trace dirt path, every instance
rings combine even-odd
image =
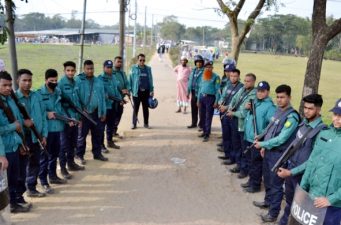
[[[161,63],[155,55],[150,64],[153,70],[155,86],[155,94],[159,101],[159,108],[150,112],[150,125],[152,129],[141,128],[143,121],[141,112],[139,116],[141,123],[137,130],[130,130],[131,107],[127,104],[120,130],[125,136],[119,142],[121,150],[112,150],[108,155],[110,161],[104,163],[91,160],[91,155],[87,152],[88,161],[85,171],[74,173],[74,178],[67,185],[55,186],[57,193],[41,199],[29,199],[34,205],[32,212],[27,214],[17,214],[12,217],[13,222],[18,225],[73,224],[94,224],[98,225],[107,224],[134,225],[138,224],[159,225],[164,224],[185,225],[260,224],[260,220],[257,216],[261,211],[252,206],[252,200],[262,200],[263,194],[246,194],[242,192],[239,185],[246,180],[241,181],[227,171],[225,167],[219,164],[216,148],[219,125],[218,116],[214,120],[214,133],[209,143],[203,143],[197,136],[199,132],[185,128],[190,122],[190,114],[183,115],[174,113],[176,108],[175,101],[175,77],[172,72],[168,57]],[[183,158],[187,161],[179,164],[173,162]]]

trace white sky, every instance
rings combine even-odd
[[[184,24],[188,27],[199,26],[212,26],[221,28],[227,23],[227,18],[219,16],[212,8],[218,8],[218,4],[216,0],[137,0],[138,7],[137,22],[143,25],[144,21],[144,10],[147,6],[147,23],[150,27],[153,19],[154,23],[161,22],[164,16],[173,15],[177,16],[180,23]],[[45,13],[48,17],[58,13],[66,18],[70,18],[72,10],[78,10],[77,18],[81,19],[81,14],[83,10],[83,0],[28,0],[28,4],[15,0],[18,15],[34,12],[38,12]],[[119,19],[118,9],[119,10],[118,0],[87,0],[87,12],[86,19],[92,19],[102,25],[110,25],[117,24]],[[293,14],[305,17],[311,17],[313,4],[313,0],[280,0],[286,7],[280,7],[277,13],[282,14]],[[327,7],[327,15],[332,15],[336,18],[341,18],[341,0],[328,0]],[[246,18],[258,1],[259,0],[247,0],[243,9],[240,14],[240,18]],[[273,10],[272,12],[264,12],[263,17],[270,14],[276,14]],[[132,7],[133,12],[135,0],[130,0]],[[131,20],[130,24],[134,23]]]

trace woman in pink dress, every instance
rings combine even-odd
[[[189,100],[187,97],[187,88],[190,72],[191,74],[191,68],[187,66],[188,61],[186,57],[182,55],[181,60],[181,64],[176,66],[174,69],[175,74],[176,72],[177,80],[177,103],[178,109],[175,113],[180,113],[182,110],[182,106],[184,109],[183,113],[185,114],[186,112],[186,108],[187,108],[189,104]]]

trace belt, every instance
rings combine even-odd
[[[203,97],[215,97],[215,95],[207,94],[203,94]]]

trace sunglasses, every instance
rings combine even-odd
[[[142,62],[146,62],[145,61],[144,59],[142,59],[138,61]]]

